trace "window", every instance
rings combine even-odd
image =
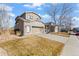
[[[17,22],[16,24],[18,25],[20,23]]]
[[[34,16],[29,16],[29,19],[32,19],[33,17]]]
[[[38,16],[36,19],[37,20],[39,20]]]
[[[26,19],[32,19],[33,17],[34,16],[26,15]]]
[[[26,19],[29,19],[29,17],[30,16],[26,15]]]

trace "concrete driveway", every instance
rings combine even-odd
[[[61,54],[61,56],[79,56],[79,37],[71,35],[69,39],[65,45]]]
[[[61,53],[61,56],[79,56],[79,37],[77,36],[72,35],[69,37],[64,37],[56,35],[46,34],[41,34],[37,35],[40,36],[53,40],[61,42],[65,44],[65,45]]]
[[[56,35],[51,34],[53,35],[50,34],[44,34],[40,33],[42,34],[34,34],[45,38],[47,38],[51,40],[53,40],[64,43],[65,44],[69,39],[69,37],[64,37]]]

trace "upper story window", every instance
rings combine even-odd
[[[26,14],[26,19],[33,19],[33,16],[27,15]]]
[[[20,23],[15,23],[18,25]]]
[[[29,19],[33,19],[33,16],[29,16]]]
[[[29,17],[30,16],[26,15],[26,19],[29,19]]]
[[[39,20],[38,16],[36,19],[37,20]]]

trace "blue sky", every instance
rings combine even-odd
[[[41,16],[42,18],[43,16],[43,22],[47,22],[50,21],[50,17],[47,13],[47,9],[48,11],[51,7],[51,5],[52,5],[56,6],[57,4],[58,8],[61,8],[61,4],[58,5],[57,3],[53,4],[54,3],[22,3],[24,4],[18,3],[6,3],[8,4],[3,4],[9,7],[8,10],[10,9],[10,14],[12,15],[13,19],[11,24],[14,25],[16,16],[18,16],[22,14],[24,12],[31,11],[35,12]],[[75,25],[75,26],[79,26],[79,4],[73,4],[75,3],[72,4],[71,2],[72,6],[72,7],[74,11],[72,13],[73,19],[77,19],[74,21]],[[0,3],[0,5],[1,5],[1,4]]]

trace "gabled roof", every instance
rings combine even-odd
[[[27,20],[19,16],[17,16],[15,20],[17,21],[18,20],[26,21],[30,21],[31,20]]]
[[[25,22],[34,22],[32,21],[27,19],[27,20],[19,16],[17,16],[15,20],[17,20],[15,21],[21,20]],[[39,21],[36,22],[40,22],[44,24],[43,22]]]
[[[30,11],[32,12],[28,11],[30,12],[25,12],[20,16],[22,16],[28,13],[32,13],[36,15],[41,19],[41,18],[37,13]]]
[[[29,22],[32,26],[37,26],[42,27],[40,26],[44,27],[44,24],[42,22],[38,21],[34,22],[29,20],[27,20],[19,16],[17,17],[16,18],[16,22],[19,20],[21,20],[25,22]]]

